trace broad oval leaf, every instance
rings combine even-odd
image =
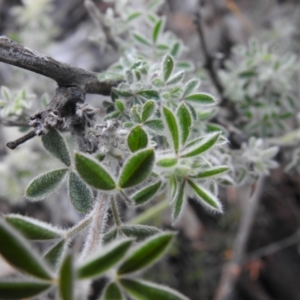
[[[196,196],[201,202],[205,206],[221,213],[223,212],[221,204],[217,197],[211,193],[211,192],[197,184],[193,181],[192,180],[188,180],[188,182],[190,186],[194,192]]]
[[[61,240],[49,249],[44,255],[44,259],[53,270],[57,270],[60,265],[63,255],[67,247],[66,242],[65,240]]]
[[[29,184],[26,189],[25,194],[26,198],[33,201],[41,200],[48,196],[49,195],[56,189],[60,186],[64,179],[69,169],[65,168],[61,168],[63,169],[57,169],[41,175],[33,179]]]
[[[71,202],[75,209],[83,213],[87,213],[88,212],[93,208],[94,198],[91,189],[86,184],[75,172],[71,171],[69,175],[68,192]]]
[[[170,144],[173,148],[176,154],[178,152],[180,144],[180,136],[178,124],[175,116],[171,110],[166,107],[163,107],[162,111],[162,115],[165,125],[166,123],[166,128],[168,132],[167,136],[169,140]]]
[[[209,134],[205,137],[198,138],[192,141],[188,144],[186,145],[186,149],[182,152],[181,157],[185,158],[186,157],[191,157],[199,155],[207,151],[211,148],[217,143],[219,139],[221,134],[220,132],[216,132],[216,133]]]
[[[172,73],[174,65],[174,61],[172,57],[170,55],[166,55],[166,56],[163,61],[163,78],[165,82],[167,81]]]
[[[128,257],[124,261],[119,268],[117,273],[120,275],[131,273],[138,271],[156,262],[167,250],[175,234],[168,232],[163,232],[165,233],[158,234],[148,239],[142,243],[138,245],[136,249],[132,251]]]
[[[40,258],[38,254],[32,249],[26,240],[16,231],[12,228],[7,225],[1,218],[0,220],[0,252],[3,258],[5,259],[12,265],[19,270],[41,279],[50,280],[52,276],[51,272]]]
[[[145,45],[146,46],[151,46],[151,42],[145,37],[137,33],[134,33],[133,36],[135,40],[141,44]]]
[[[167,157],[159,159],[156,163],[157,166],[165,168],[169,168],[175,166],[177,164],[178,160],[176,157]]]
[[[156,284],[142,280],[128,279],[119,279],[122,286],[131,297],[136,300],[152,300],[156,299],[167,300],[189,300],[188,298],[176,291],[172,289],[165,286]]]
[[[17,230],[26,238],[30,240],[48,240],[60,238],[64,236],[64,231],[58,228],[56,228],[49,224],[30,217],[23,216],[15,214],[10,214],[5,216],[4,217],[5,221],[15,228]]]
[[[58,159],[67,166],[71,166],[71,160],[68,148],[66,143],[64,139],[57,129],[51,128],[48,132],[47,134],[43,135],[41,139],[44,146],[49,152],[51,154]]]
[[[105,288],[103,297],[100,299],[105,300],[122,300],[124,299],[121,291],[119,287],[115,282],[112,282]]]
[[[191,80],[187,82],[185,86],[183,91],[183,95],[182,97],[184,98],[189,95],[199,86],[200,82],[198,79],[191,79]]]
[[[173,85],[178,83],[181,82],[184,77],[185,72],[183,71],[181,71],[177,73],[172,76],[166,83],[168,85]]]
[[[124,164],[122,169],[120,173],[119,182],[119,187],[124,188],[128,188],[136,185],[144,181],[151,173],[153,166],[155,158],[155,154],[154,149],[150,148],[150,149],[141,150],[131,155],[128,159]]]
[[[173,46],[171,51],[171,55],[174,57],[176,57],[178,54],[180,50],[181,44],[180,42],[176,42]]]
[[[127,141],[129,149],[133,152],[135,152],[139,150],[147,147],[148,143],[148,138],[147,133],[140,127],[142,126],[135,126],[130,132],[127,138]]]
[[[131,109],[130,114],[130,116],[132,120],[133,121],[137,123],[141,123],[142,122],[141,119],[140,114],[139,107],[138,105],[134,105]]]
[[[182,213],[185,202],[184,196],[185,180],[181,185],[177,185],[177,190],[173,204],[173,209],[172,218],[174,224],[177,221],[181,214]]]
[[[192,125],[192,117],[190,112],[186,105],[183,102],[178,108],[176,112],[179,124],[180,131],[181,143],[184,145],[188,138],[189,137]]]
[[[128,98],[133,96],[132,92],[127,90],[115,88],[113,88],[113,92],[114,92],[119,96],[123,98]]]
[[[118,230],[118,228],[114,228],[110,230],[108,230],[110,231],[106,233],[103,238],[103,243],[106,244],[114,240],[115,240],[118,235],[119,228]]]
[[[213,167],[202,170],[194,176],[192,177],[199,178],[204,178],[216,176],[220,174],[222,174],[228,171],[229,167],[224,165],[225,166],[221,166]]]
[[[138,92],[137,91],[137,95],[138,95],[146,99],[147,100],[158,100],[160,99],[160,95],[158,91],[154,90],[142,90]]]
[[[94,254],[89,258],[85,261],[81,263],[77,270],[77,275],[79,279],[84,279],[93,278],[97,277],[116,264],[124,257],[132,243],[132,239],[125,239],[115,242],[105,249],[101,249],[99,253]]]
[[[164,126],[162,120],[158,119],[151,119],[153,120],[149,120],[144,123],[144,125],[153,131],[154,131],[158,134],[163,132],[164,128]]]
[[[123,102],[119,100],[118,101],[117,99],[115,104],[118,110],[122,112],[125,110],[125,106]]]
[[[75,153],[75,164],[77,171],[81,177],[86,183],[95,188],[101,190],[109,191],[115,189],[116,185],[114,180],[106,169],[95,160],[88,156],[84,154],[80,153]]]
[[[162,31],[163,19],[159,19],[161,20],[158,20],[154,26],[152,33],[152,40],[155,45],[161,32]]]
[[[135,204],[136,205],[140,205],[144,204],[155,196],[159,189],[161,185],[161,181],[159,181],[157,182],[149,185],[145,187],[144,187],[132,195],[131,198]]]
[[[141,241],[149,237],[161,232],[158,228],[152,226],[144,225],[122,225],[121,230],[125,236],[126,235],[128,237],[133,237],[137,240],[135,241]]]
[[[73,300],[74,298],[73,296],[75,275],[74,272],[72,255],[68,254],[64,259],[61,265],[61,267],[59,271],[59,276],[58,283],[60,299],[63,300]]]
[[[10,281],[0,281],[0,299],[7,300],[17,299],[30,298],[36,296],[50,288],[51,284],[46,282],[36,281],[25,279],[24,280]]]
[[[148,120],[153,114],[155,112],[156,106],[155,101],[151,100],[148,100],[148,101],[144,103],[142,110],[141,118],[142,122],[144,122]]]
[[[189,101],[195,104],[203,106],[208,106],[215,105],[216,103],[216,102],[212,95],[205,93],[199,93],[195,94],[192,94],[188,96],[185,97],[185,100]]]

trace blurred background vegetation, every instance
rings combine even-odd
[[[167,0],[159,12],[167,17],[165,26],[183,40],[186,47],[185,58],[194,62],[197,67],[197,76],[202,79],[204,91],[217,94],[203,67],[204,59],[197,30],[194,24],[195,12],[201,9],[204,20],[207,45],[210,52],[217,57],[218,66],[223,72],[223,80],[231,84],[228,95],[238,99],[241,95],[235,95],[237,79],[226,74],[229,62],[242,70],[237,45],[246,45],[252,37],[272,48],[275,56],[288,58],[300,54],[300,5],[298,0],[206,0],[200,5],[198,0]],[[298,233],[300,226],[300,177],[295,168],[287,174],[284,164],[272,171],[262,188],[258,210],[254,218],[243,261],[236,271],[239,275],[231,300],[300,300],[300,237]],[[28,203],[23,198],[24,188],[34,176],[52,167],[55,162],[42,148],[37,138],[11,152],[4,145],[27,129],[27,119],[20,120],[17,114],[28,116],[45,105],[54,94],[55,86],[50,79],[0,63],[0,86],[7,86],[16,93],[10,95],[10,106],[6,108],[5,114],[12,112],[10,122],[0,115],[0,131],[0,213],[20,213],[67,227],[77,222],[81,216],[64,199],[68,196],[64,187],[47,201],[36,203]],[[195,300],[225,300],[216,297],[224,270],[224,266],[232,257],[241,218],[244,214],[247,188],[228,187],[219,191],[226,212],[222,215],[211,215],[192,201],[177,226],[178,237],[172,249],[163,261],[147,271],[144,277],[169,285]],[[99,30],[92,22],[81,0],[64,1],[54,0],[0,0],[0,34],[6,35],[30,48],[72,65],[97,72],[105,70],[121,56],[117,51],[103,47]],[[300,82],[299,63],[293,65],[293,74],[281,73],[282,84],[289,87],[295,97],[295,109],[299,109]],[[170,213],[166,211],[144,219],[145,223],[152,224],[165,228],[171,228]],[[0,259],[0,276],[12,275],[14,271]],[[100,11],[107,12],[113,4],[98,0],[96,4]],[[286,157],[291,155],[287,146],[277,156],[278,162],[286,162]],[[133,210],[124,208],[124,218],[131,219],[137,213]],[[102,96],[89,96],[88,101],[96,103]]]

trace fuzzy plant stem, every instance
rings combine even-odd
[[[115,224],[118,228],[119,227],[122,225],[122,222],[120,218],[118,207],[115,199],[112,199],[111,201],[111,205],[112,213],[114,218]]]
[[[66,232],[66,239],[70,239],[74,237],[75,236],[89,225],[92,221],[92,217],[93,217],[92,213],[89,214],[77,224],[71,228]]]
[[[94,208],[92,212],[92,219],[87,239],[81,256],[81,259],[85,258],[86,256],[100,247],[102,243],[102,236],[107,218],[107,213],[109,206],[109,195],[99,192]]]

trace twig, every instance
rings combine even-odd
[[[102,14],[97,7],[94,2],[93,2],[89,0],[85,0],[84,3],[85,6],[91,18],[97,27],[103,31],[105,35],[107,43],[112,46],[115,51],[119,50],[118,49],[118,45],[112,35],[110,27],[109,27],[104,23],[104,19]]]
[[[25,135],[21,137],[14,141],[12,141],[7,143],[6,146],[12,150],[19,146],[21,144],[31,139],[36,136],[36,134],[35,130],[33,130],[31,131]]]
[[[205,68],[208,72],[213,83],[217,90],[222,101],[223,102],[227,101],[224,97],[224,87],[221,81],[215,68],[214,59],[214,57],[209,53],[206,41],[201,11],[200,8],[196,13],[195,23],[198,33],[205,60],[204,66]]]
[[[250,253],[245,257],[244,262],[252,261],[262,257],[265,256],[278,252],[282,250],[299,242],[300,236],[300,232],[298,229],[298,231],[288,237],[277,242],[275,242],[264,247],[258,249]]]
[[[221,278],[217,292],[214,300],[228,300],[232,299],[232,295],[233,291],[241,270],[241,265],[244,259],[245,255],[246,244],[248,239],[253,222],[255,214],[257,210],[261,193],[263,182],[263,178],[260,178],[257,183],[255,190],[250,199],[248,200],[241,217],[241,221],[235,240],[233,247],[233,254],[231,260],[224,266]]]
[[[117,85],[120,81],[108,79],[101,81],[98,78],[98,74],[96,73],[72,66],[58,61],[48,56],[41,54],[11,40],[5,36],[0,36],[0,62],[12,65],[37,73],[55,80],[60,87],[66,87],[73,86],[80,87],[85,93],[109,95],[112,87]]]

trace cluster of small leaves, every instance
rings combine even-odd
[[[19,121],[27,119],[29,110],[31,106],[31,100],[36,96],[28,93],[26,89],[22,89],[16,93],[13,92],[3,85],[0,90],[0,119],[8,121]]]
[[[269,147],[264,143],[263,139],[258,139],[251,137],[247,143],[243,143],[240,152],[236,154],[234,163],[235,169],[235,179],[238,184],[242,184],[249,180],[257,180],[258,177],[263,176],[269,175],[270,171],[268,170],[278,167],[278,163],[274,159],[279,150],[278,146]]]
[[[229,99],[235,102],[241,117],[240,121],[243,125],[243,132],[249,136],[254,135],[258,137],[272,137],[284,132],[288,129],[288,121],[294,114],[296,105],[292,92],[293,77],[295,73],[296,56],[290,54],[282,55],[278,54],[267,45],[260,45],[257,40],[252,39],[247,47],[240,46],[233,49],[237,58],[237,62],[227,61],[226,66],[226,71],[220,72],[226,88],[226,94]]]
[[[0,219],[0,239],[6,243],[0,243],[0,253],[8,262],[24,275],[16,280],[0,280],[0,299],[16,299],[32,297],[46,292],[55,286],[61,300],[75,300],[74,289],[83,280],[92,280],[102,275],[113,268],[115,272],[111,273],[110,280],[103,292],[102,300],[125,299],[125,295],[129,295],[136,299],[140,299],[140,295],[144,295],[142,299],[166,299],[183,300],[187,298],[174,290],[148,282],[133,278],[133,275],[156,262],[168,249],[172,241],[174,234],[170,232],[160,233],[134,246],[133,240],[129,238],[123,238],[92,254],[79,263],[75,263],[75,255],[68,251],[68,232],[52,226],[46,223],[27,217],[12,214]],[[31,248],[30,241],[49,241],[53,244],[41,255]]]

